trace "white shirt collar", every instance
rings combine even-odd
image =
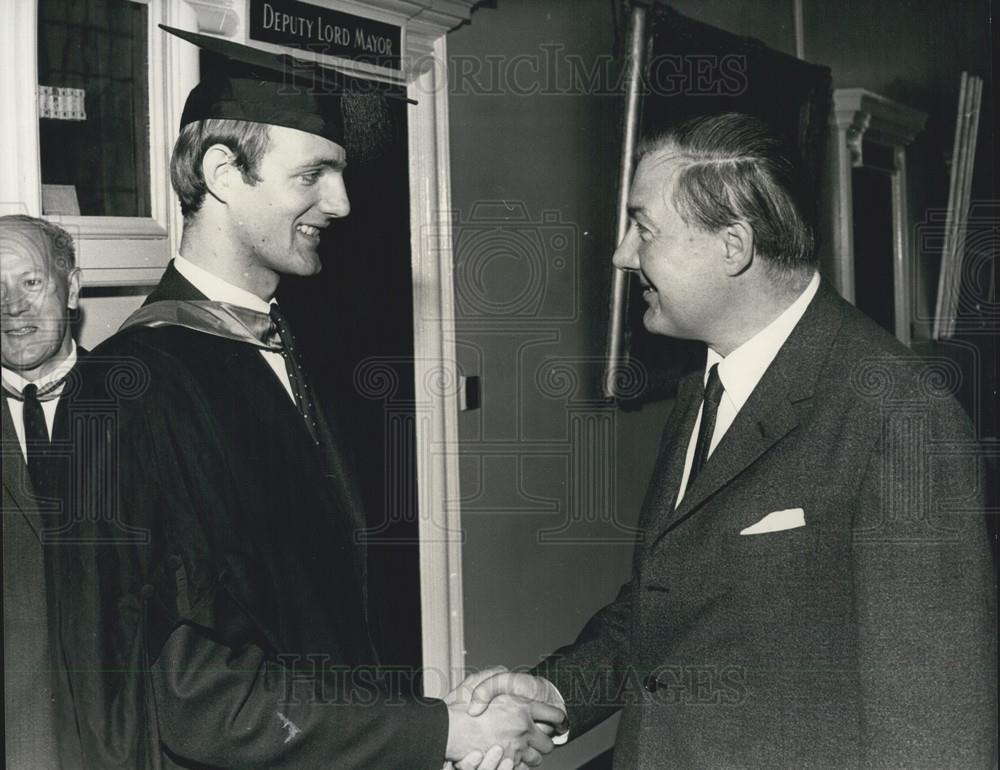
[[[712,365],[719,364],[718,372],[724,388],[724,398],[729,399],[736,411],[740,410],[805,312],[818,290],[820,279],[818,271],[800,296],[770,324],[725,357],[721,356],[709,347],[708,351],[704,379],[707,384],[707,375]]]
[[[68,355],[48,374],[36,380],[28,380],[12,369],[2,367],[2,379],[9,388],[17,393],[22,393],[25,386],[31,383],[35,384],[38,389],[42,390],[47,386],[65,377],[75,365],[78,357],[76,343],[71,338],[71,349]]]
[[[270,303],[248,291],[230,283],[190,261],[178,254],[174,259],[174,265],[176,270],[210,300],[218,302],[224,302],[268,314],[271,303],[276,301],[272,298]]]

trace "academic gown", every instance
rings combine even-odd
[[[444,754],[449,719],[443,702],[395,695],[373,668],[377,662],[367,627],[364,552],[355,537],[365,521],[327,409],[320,408],[320,448],[316,447],[288,393],[253,345],[177,326],[129,328],[98,347],[83,381],[92,413],[79,432],[95,454],[72,540],[92,541],[66,550],[60,574],[76,600],[64,621],[64,640],[88,767],[440,768]],[[162,299],[206,299],[171,266],[146,304]]]

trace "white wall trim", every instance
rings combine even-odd
[[[39,216],[41,209],[41,185],[39,155],[38,107],[36,94],[37,74],[37,0],[0,0],[0,17],[4,20],[0,27],[0,103],[4,104],[0,112],[0,152],[3,158],[4,171],[0,176],[0,214],[16,213]]]
[[[426,695],[441,696],[454,687],[464,672],[464,624],[462,578],[462,539],[459,480],[458,408],[458,372],[455,347],[448,99],[444,29],[410,31],[411,50],[419,45],[432,55],[434,64],[414,73],[407,92],[419,102],[409,112],[409,141],[412,269],[414,293],[414,369],[418,415],[428,415],[417,423],[422,632]]]
[[[153,218],[143,217],[95,217],[51,215],[45,218],[60,225],[72,234],[84,238],[99,240],[157,240],[165,238],[167,234],[165,228]]]

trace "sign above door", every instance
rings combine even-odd
[[[401,52],[402,40],[401,27],[355,15],[293,0],[250,0],[248,27],[250,39],[307,50],[315,53],[339,57],[394,70],[401,71]]]

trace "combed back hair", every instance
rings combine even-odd
[[[692,119],[666,132],[643,141],[637,150],[640,159],[649,155],[669,157],[677,172],[672,204],[687,224],[713,233],[741,219],[752,227],[756,254],[761,257],[776,277],[787,277],[815,269],[813,232],[803,213],[801,180],[791,154],[784,144],[762,120],[745,114],[727,113]]]
[[[59,273],[65,276],[76,267],[76,257],[74,243],[70,234],[63,228],[44,219],[23,215],[6,215],[0,217],[0,232],[7,230],[34,231],[40,234],[47,245],[49,266]]]
[[[172,185],[180,200],[183,217],[187,220],[197,214],[203,204],[207,190],[202,170],[202,161],[205,153],[212,145],[221,144],[230,149],[235,156],[237,166],[247,184],[254,184],[261,180],[258,173],[260,162],[269,147],[270,139],[268,124],[221,119],[207,119],[191,123],[183,127],[173,150],[170,167]]]

